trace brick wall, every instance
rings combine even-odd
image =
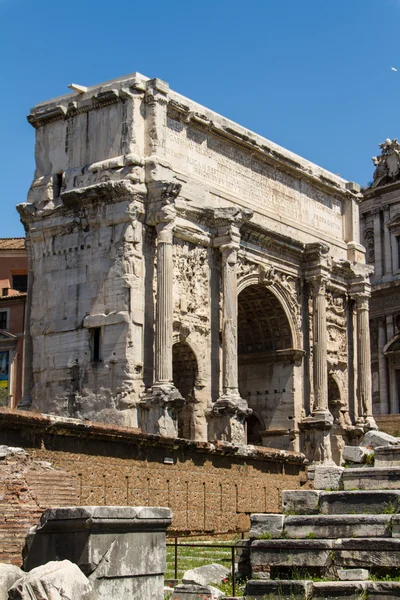
[[[40,461],[51,463],[53,470],[47,473],[48,480],[42,470],[30,469],[24,480],[29,492],[35,495],[36,512],[21,518],[21,528],[24,532],[37,521],[38,507],[73,504],[84,505],[158,505],[171,507],[174,513],[172,531],[180,533],[220,533],[248,530],[250,512],[279,512],[281,489],[298,489],[305,482],[304,457],[296,453],[262,448],[256,449],[247,457],[224,443],[211,444],[161,438],[130,429],[47,417],[16,411],[1,410],[0,415],[0,444],[26,448],[35,466]],[[14,522],[18,522],[21,501],[12,504]],[[0,486],[3,475],[0,469]]]
[[[379,429],[391,435],[395,436],[400,437],[400,415],[398,414],[396,415],[393,414],[389,415],[374,416]]]

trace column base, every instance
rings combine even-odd
[[[316,410],[311,416],[303,419],[300,424],[300,429],[302,430],[304,438],[304,452],[307,458],[314,464],[335,465],[332,456],[331,440],[330,435],[333,422],[333,418],[331,414],[328,410]]]
[[[239,444],[246,444],[245,419],[252,414],[252,410],[248,406],[247,402],[241,398],[239,394],[222,395],[214,404],[212,408],[209,412],[209,440],[217,440],[226,441]]]
[[[363,429],[364,432],[368,431],[372,429],[377,430],[379,429],[373,416],[369,415],[371,416],[359,417],[357,418],[356,423],[357,426]]]
[[[20,410],[30,410],[32,406],[32,397],[29,395],[24,395],[20,401],[17,407]]]
[[[178,437],[178,414],[180,409],[185,403],[185,401],[176,387],[171,383],[161,383],[159,384],[154,384],[151,389],[146,392],[140,404],[140,421],[141,427],[143,432],[159,435],[163,437],[170,437],[174,438]]]

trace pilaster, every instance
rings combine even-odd
[[[388,387],[388,378],[387,359],[383,352],[383,349],[387,341],[386,334],[386,321],[385,317],[380,317],[378,321],[378,357],[379,379],[380,412],[383,415],[390,413]]]

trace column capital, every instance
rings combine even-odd
[[[214,247],[219,247],[234,244],[239,248],[240,240],[240,229],[244,222],[250,220],[253,215],[253,211],[246,209],[239,209],[235,207],[228,207],[224,208],[218,208],[213,210],[213,218],[216,229],[216,236],[214,239]]]
[[[379,215],[381,212],[381,207],[373,207],[371,211],[372,215]]]
[[[152,189],[152,193],[153,199],[147,210],[146,221],[147,224],[156,227],[161,224],[170,224],[174,222],[177,214],[175,203],[175,201],[181,190],[182,185],[174,182],[158,182],[156,187]]]
[[[328,273],[322,272],[313,275],[307,278],[307,281],[311,287],[313,295],[320,295],[325,296],[327,286],[330,279]]]

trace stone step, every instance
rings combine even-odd
[[[345,598],[348,600],[359,600],[363,598],[368,598],[368,600],[389,600],[400,597],[400,582],[359,581],[339,582],[313,582],[309,580],[271,580],[267,581],[249,580],[246,586],[246,591],[245,600],[263,600],[271,598],[282,600],[338,600]]]
[[[282,492],[282,510],[284,514],[288,515],[333,514],[393,514],[400,510],[400,489],[395,490],[372,490],[338,491],[328,492],[317,490],[307,490],[295,491],[287,490]]]
[[[388,446],[382,446],[375,448],[375,467],[391,467],[400,466],[400,445],[390,445]]]
[[[288,538],[295,539],[315,538],[322,539],[326,538],[375,537],[385,538],[386,537],[391,537],[393,528],[392,519],[392,515],[304,515],[300,516],[286,516],[284,522],[283,535]]]
[[[369,491],[354,491],[332,492],[320,492],[319,499],[319,514],[395,514],[400,506],[400,490],[385,490],[383,491],[375,490]]]
[[[326,539],[322,540],[314,539],[301,539],[257,540],[252,543],[250,552],[251,556],[252,575],[262,578],[268,578],[275,567],[298,567],[302,569],[313,569],[317,567],[323,570],[331,567],[340,568],[381,568],[390,569],[400,567],[400,539],[386,538],[350,538],[346,539]]]
[[[246,600],[254,598],[259,599],[272,598],[276,598],[280,600],[302,600],[310,597],[312,589],[312,581],[306,580],[249,580],[246,585],[245,596]]]
[[[354,489],[365,490],[400,490],[400,466],[395,467],[373,467],[367,468],[345,469],[342,474],[342,485],[344,490],[350,490]]]

